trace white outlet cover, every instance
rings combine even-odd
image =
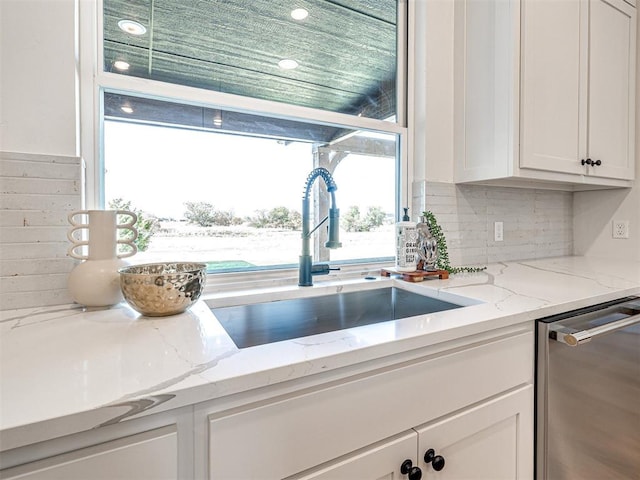
[[[503,222],[495,222],[494,225],[494,241],[498,242],[499,241],[503,241],[504,237]]]
[[[612,225],[612,237],[619,239],[629,239],[629,220],[613,220]]]

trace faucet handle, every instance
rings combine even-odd
[[[339,240],[339,208],[332,207],[329,211],[328,239],[325,243],[325,247],[332,249],[340,248],[342,244]]]
[[[311,274],[314,275],[325,275],[329,274],[330,271],[336,271],[340,270],[340,267],[331,267],[327,264],[325,263],[322,263],[318,264],[313,264],[311,268]]]

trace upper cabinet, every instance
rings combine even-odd
[[[456,152],[456,181],[519,186],[534,186],[572,190],[629,186],[634,178],[635,106],[636,9],[625,0],[507,1],[461,0],[456,3],[456,94],[455,98]]]

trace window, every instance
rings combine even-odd
[[[388,259],[393,256],[393,226],[406,191],[404,103],[404,4],[391,0],[368,2],[349,0],[323,0],[296,2],[305,11],[293,11],[291,2],[267,0],[232,0],[203,2],[103,0],[101,72],[97,72],[97,93],[101,109],[96,169],[93,176],[94,202],[105,208],[132,208],[152,223],[137,259],[150,261],[179,259],[208,262],[210,272],[295,266],[300,252],[300,214],[303,188],[311,169],[322,166],[330,170],[338,187],[336,198],[341,217],[341,249],[325,249],[326,227],[317,228],[311,241],[314,260],[340,263]],[[330,201],[320,178],[312,189],[312,227],[325,217]]]

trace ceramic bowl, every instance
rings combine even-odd
[[[204,288],[206,277],[206,265],[201,263],[173,262],[175,263],[153,263],[124,267],[119,269],[121,290],[125,299],[133,309],[147,316],[165,316],[177,314],[183,312],[196,302],[201,295]]]

